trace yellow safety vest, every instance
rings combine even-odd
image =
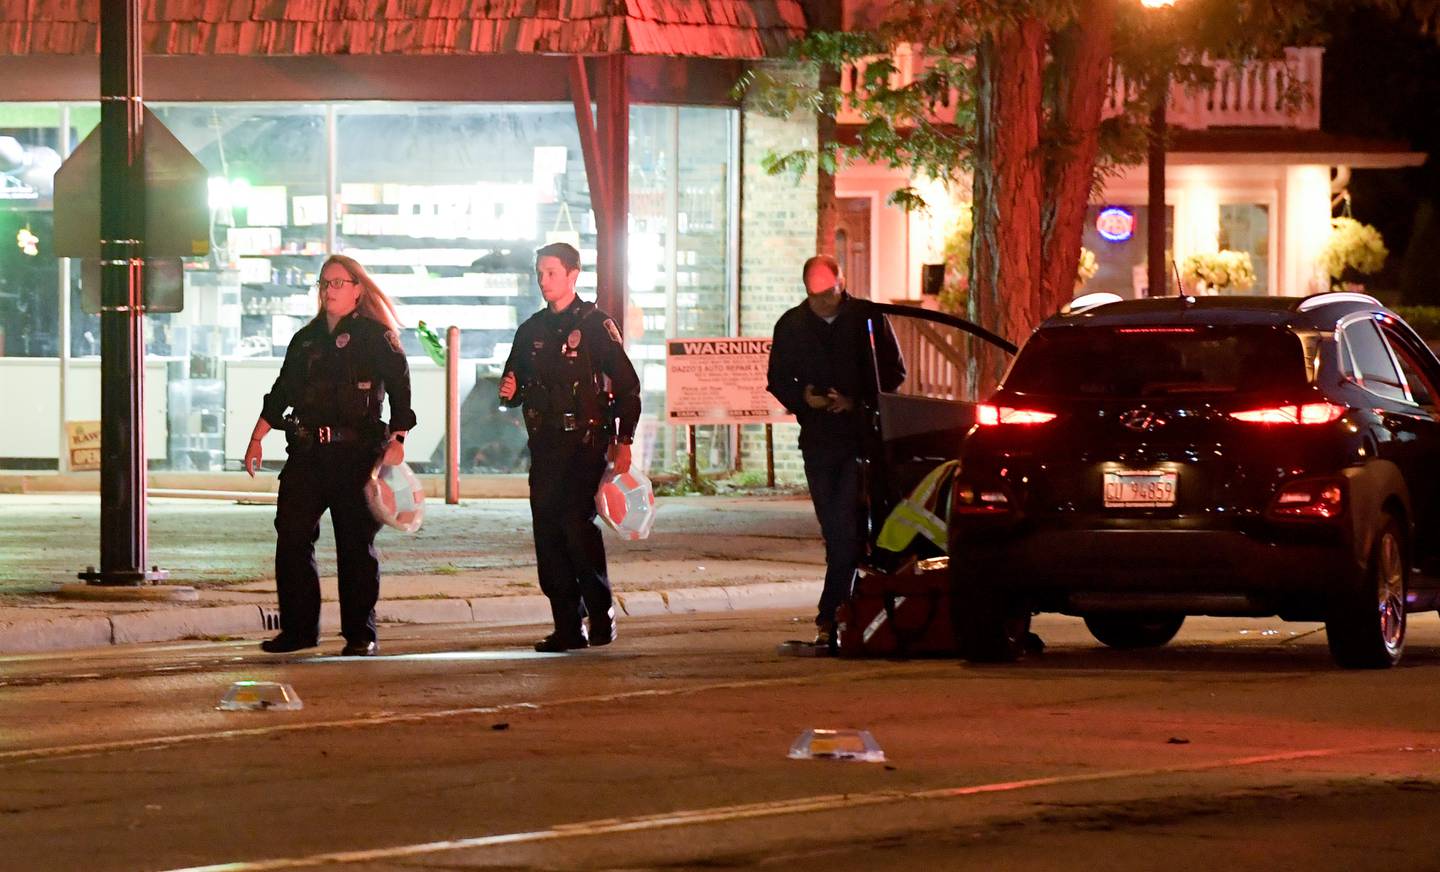
[[[947,521],[937,514],[937,495],[942,486],[959,468],[959,460],[949,460],[934,468],[888,516],[876,541],[878,547],[895,552],[900,552],[907,548],[918,534],[931,541],[944,552],[948,553]]]

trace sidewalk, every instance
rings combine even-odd
[[[196,587],[196,602],[92,602],[58,598],[55,591],[98,558],[99,497],[93,494],[0,494],[0,653],[40,652],[116,644],[246,636],[260,637],[276,628],[278,617],[273,583],[274,505],[250,501],[153,497],[149,504],[150,561],[169,571],[171,583]],[[620,617],[755,608],[790,608],[806,616],[818,598],[823,572],[823,548],[809,499],[784,497],[679,497],[660,500],[656,528],[649,540],[629,543],[604,533]],[[472,499],[455,506],[429,501],[425,527],[411,537],[386,528],[378,538],[384,575],[376,618],[382,623],[471,623],[489,626],[550,623],[549,606],[536,585],[528,506],[524,499]],[[322,577],[322,633],[333,640],[338,630],[333,539],[327,520],[316,548]]]

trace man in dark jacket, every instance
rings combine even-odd
[[[849,595],[858,563],[864,551],[864,509],[860,493],[860,466],[870,442],[871,415],[879,391],[892,391],[904,381],[905,365],[887,319],[870,303],[845,294],[842,275],[834,258],[822,255],[807,259],[801,271],[808,298],[787,312],[776,322],[768,370],[768,390],[796,417],[800,425],[799,440],[807,481],[826,547],[827,574],[816,614],[817,645],[835,647],[835,609]]]

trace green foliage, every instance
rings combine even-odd
[[[717,491],[715,483],[701,472],[692,478],[688,464],[682,463],[667,474],[655,477],[652,481],[655,496],[714,495]]]
[[[1181,268],[1184,279],[1190,282],[1204,282],[1203,290],[1219,292],[1250,290],[1257,279],[1249,251],[1222,250],[1217,252],[1204,252],[1190,255],[1185,258]]]
[[[750,489],[763,487],[767,485],[767,473],[763,470],[744,470],[735,473],[727,480],[727,484],[735,488]]]
[[[1099,269],[1098,259],[1094,251],[1082,246],[1078,264],[1076,281],[1074,290],[1077,295],[1081,292],[1086,282],[1097,274]]]
[[[969,275],[973,230],[973,204],[965,203],[958,209],[955,221],[947,234],[944,251],[945,279],[938,301],[941,311],[962,316],[967,315],[969,283]]]
[[[752,109],[783,117],[802,111],[832,116],[846,109],[860,121],[852,142],[819,155],[804,147],[766,161],[773,173],[800,173],[817,163],[824,169],[839,168],[849,160],[870,162],[941,180],[951,180],[972,169],[976,129],[977,64],[973,61],[979,41],[1030,17],[1043,23],[1049,34],[1042,118],[1042,153],[1062,159],[1073,137],[1070,121],[1059,116],[1056,103],[1065,72],[1061,48],[1083,37],[1090,5],[1080,0],[893,0],[878,25],[868,32],[814,33],[792,47],[788,65],[773,65],[747,74],[735,88]],[[1244,63],[1280,57],[1284,47],[1323,41],[1322,20],[1335,4],[1329,0],[1271,0],[1263,3],[1228,0],[1180,0],[1171,8],[1147,9],[1137,0],[1100,0],[1116,4],[1112,61],[1131,86],[1121,113],[1102,120],[1095,183],[1145,159],[1149,114],[1161,82],[1204,88],[1214,83],[1214,58]],[[1307,98],[1295,77],[1281,75],[1282,99],[1297,107]],[[1350,3],[1393,12],[1412,5],[1404,0],[1344,0]],[[852,66],[861,72],[848,93],[832,73]],[[891,201],[910,210],[923,205],[923,198],[911,190]],[[898,64],[906,58],[913,75],[907,84]]]
[[[1331,218],[1332,231],[1319,257],[1319,264],[1332,279],[1339,280],[1348,269],[1361,274],[1372,274],[1382,269],[1389,253],[1379,232],[1371,225],[1363,224],[1351,217],[1343,216]]]

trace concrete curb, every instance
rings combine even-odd
[[[100,616],[78,616],[27,620],[0,625],[0,654],[22,654],[133,643],[175,641],[184,639],[260,633],[266,630],[266,615],[275,613],[273,607],[250,605],[183,607]],[[758,584],[688,589],[667,592],[645,591],[616,594],[617,610],[625,617],[780,608],[812,609],[822,588],[821,581]],[[386,624],[474,624],[499,627],[550,623],[551,615],[548,599],[538,594],[464,599],[458,598],[380,601],[376,609],[377,621]],[[337,603],[322,604],[321,629],[328,634],[339,629],[339,612]]]
[[[548,623],[552,619],[548,599],[542,595],[518,595],[474,598],[467,601],[475,623],[490,626],[511,626]]]
[[[102,616],[88,617],[42,619],[13,623],[0,626],[0,653],[26,653],[64,649],[98,647],[111,644],[113,632],[110,619]]]
[[[109,618],[111,629],[110,644],[170,641],[198,637],[232,635],[258,632],[264,629],[261,609],[254,605],[190,608],[137,612],[117,614]]]

